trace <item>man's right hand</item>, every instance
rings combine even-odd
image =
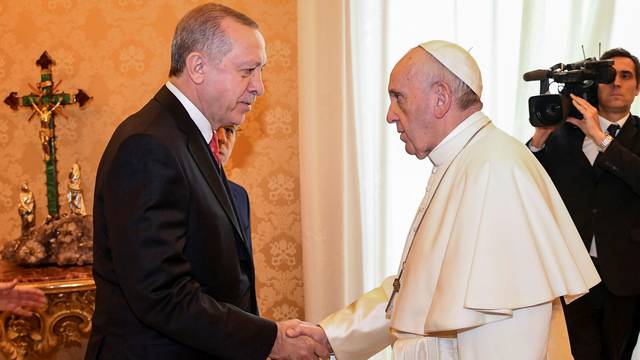
[[[549,126],[545,127],[535,127],[535,131],[530,143],[534,147],[539,149],[543,147],[551,133],[556,129],[556,126]]]
[[[317,360],[318,358],[325,359],[329,359],[330,349],[307,336],[291,337],[287,337],[287,330],[296,328],[305,323],[299,320],[286,320],[288,321],[277,322],[277,337],[269,357],[273,359],[279,359],[302,360],[310,359]]]
[[[40,289],[28,287],[17,287],[17,281],[15,278],[12,282],[0,283],[0,311],[9,311],[20,316],[31,316],[32,312],[31,309],[42,309],[46,308],[47,300],[46,296]]]

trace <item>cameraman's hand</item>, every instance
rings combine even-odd
[[[598,110],[594,107],[586,100],[572,94],[570,94],[573,104],[576,108],[583,115],[583,119],[581,120],[572,117],[568,117],[566,121],[578,127],[585,135],[593,140],[596,144],[600,144],[606,136],[600,127],[599,121]]]
[[[542,148],[551,134],[556,128],[556,126],[549,126],[545,127],[535,127],[535,131],[530,143],[534,147],[540,149]]]

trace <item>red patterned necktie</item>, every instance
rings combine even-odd
[[[214,135],[209,144],[211,151],[216,162],[218,167],[222,166],[221,165],[218,143],[217,138],[215,132]]]

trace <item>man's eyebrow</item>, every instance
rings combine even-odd
[[[267,64],[260,61],[247,60],[249,61],[242,62],[240,63],[240,67],[247,68],[252,68],[263,67]]]

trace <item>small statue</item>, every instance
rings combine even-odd
[[[55,105],[49,109],[49,105],[44,106],[40,109],[33,101],[31,104],[33,108],[40,116],[41,128],[45,129],[49,129],[49,123],[52,115],[60,105],[63,99],[59,99]]]
[[[40,108],[32,102],[32,106],[35,112],[37,112],[40,116],[41,129],[39,133],[44,155],[44,161],[50,161],[51,151],[49,141],[53,136],[53,131],[50,127],[50,122],[52,114],[54,114],[56,110],[61,104],[61,98],[55,105],[49,109],[49,105],[44,106]]]
[[[28,184],[26,182],[22,184],[20,193],[19,198],[18,212],[21,218],[22,227],[21,228],[23,237],[27,236],[35,224],[35,202],[32,191],[29,188]]]
[[[83,198],[83,193],[81,187],[81,180],[80,167],[77,162],[72,165],[72,169],[69,174],[68,193],[68,198],[70,213],[74,215],[86,216],[87,214]]]

